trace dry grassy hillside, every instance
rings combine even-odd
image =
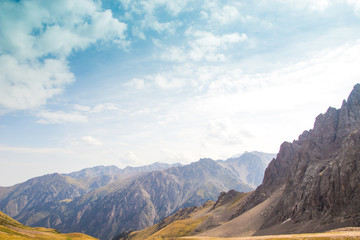
[[[247,237],[227,238],[205,237],[195,237],[197,236],[190,237],[172,238],[172,240],[180,239],[185,240],[341,240],[339,239],[346,240],[353,240],[360,239],[360,228],[344,228],[342,229],[338,229],[327,232],[321,233],[298,234],[276,235],[259,236]]]
[[[209,201],[200,207],[191,207],[180,210],[175,214],[165,219],[157,224],[143,230],[134,232],[120,236],[116,239],[146,240],[165,239],[169,239],[194,235],[203,232],[231,219],[236,212],[237,207],[241,204],[248,194],[240,193],[232,190],[227,193],[222,193],[216,202]]]
[[[64,234],[60,233],[54,229],[44,228],[34,228],[23,225],[1,212],[0,213],[0,240],[23,240],[32,239],[43,240],[47,239],[64,240],[96,240],[96,238],[91,237],[87,235],[79,233],[72,233]]]

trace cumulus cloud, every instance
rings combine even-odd
[[[76,104],[73,106],[75,110],[80,111],[86,112],[91,111],[91,107],[84,105]]]
[[[88,117],[77,112],[71,112],[69,113],[61,111],[43,111],[38,113],[37,114],[36,116],[40,118],[37,122],[43,124],[54,124],[73,123],[83,123],[88,121]]]
[[[126,83],[127,86],[132,87],[136,89],[140,90],[145,88],[145,80],[143,79],[137,78],[133,78],[132,80]]]
[[[57,59],[46,59],[41,63],[37,61],[31,62],[21,62],[13,56],[8,54],[0,55],[0,105],[8,109],[15,109],[17,110],[33,108],[46,103],[46,100],[62,92],[62,91],[66,85],[74,81],[74,75],[69,70],[66,61]]]
[[[123,6],[126,10],[130,10],[135,12],[144,11],[148,13],[153,13],[156,9],[161,7],[165,7],[170,14],[174,16],[178,15],[184,8],[190,0],[175,0],[171,1],[163,0],[152,0],[154,1],[138,0],[133,1],[125,0],[120,0]]]
[[[102,103],[104,104],[99,104],[95,105],[93,109],[92,108],[92,112],[96,113],[105,111],[118,110],[118,108],[117,104],[113,103]]]
[[[84,112],[89,113],[99,113],[105,111],[107,111],[118,110],[119,108],[117,104],[109,102],[110,103],[101,103],[97,104],[92,107],[84,105],[75,104],[73,107],[75,110]]]
[[[348,4],[354,8],[354,12],[358,15],[356,16],[360,16],[360,2],[357,0],[345,0],[347,3]]]
[[[313,11],[322,12],[329,8],[333,6],[340,7],[340,8],[347,5],[353,8],[353,9],[356,14],[360,14],[360,2],[357,0],[319,0],[315,1],[311,0],[304,0],[300,1],[296,0],[273,0],[274,3],[278,2],[282,4],[288,4],[293,9]]]
[[[184,69],[182,68],[178,70],[180,71],[172,71],[159,73],[157,74],[144,76],[144,78],[142,79],[135,78],[125,83],[126,84],[124,85],[137,90],[143,90],[147,88],[154,88],[167,90],[174,89],[178,89],[183,87],[188,84],[188,75]]]
[[[184,61],[189,60],[198,62],[203,60],[211,62],[222,61],[226,60],[225,50],[230,49],[233,45],[244,41],[248,39],[246,34],[241,34],[237,32],[228,34],[216,35],[210,32],[190,29],[186,31],[187,40],[186,38],[186,45],[182,47],[172,47],[160,57],[164,60],[173,61]]]
[[[245,131],[234,131],[234,129],[238,129],[227,119],[222,119],[218,120],[214,120],[209,122],[206,129],[206,134],[204,138],[204,144],[208,144],[210,142],[215,142],[219,144],[226,145],[235,145],[240,144],[244,141],[243,140],[248,138],[252,136],[248,133]]]
[[[87,144],[93,146],[101,146],[104,144],[101,141],[91,136],[85,136],[81,138],[82,141]]]
[[[241,12],[240,13],[241,3],[237,2],[233,2],[225,4],[222,4],[225,2],[217,1],[211,1],[209,2],[205,2],[203,8],[203,9],[200,14],[202,18],[207,19],[214,23],[222,25],[230,24],[238,21],[245,22],[247,18],[247,16],[243,16]]]
[[[179,88],[183,86],[184,85],[184,81],[181,80],[183,79],[175,78],[169,79],[162,75],[157,75],[153,77],[153,79],[155,83],[155,85],[159,87],[159,88],[168,89]]]
[[[127,15],[126,13],[124,18],[131,19],[137,23],[135,25],[132,30],[133,35],[138,37],[142,39],[146,39],[144,32],[150,30],[160,33],[166,32],[172,34],[176,32],[177,27],[181,25],[181,22],[174,20],[165,20],[157,13],[160,11],[164,11],[173,17],[176,17],[186,7],[188,0],[176,0],[172,1],[162,0],[156,0],[152,1],[142,0],[131,1],[125,0],[121,0],[122,6],[127,11]]]
[[[140,166],[146,164],[146,163],[139,158],[134,152],[130,151],[127,152],[122,154],[119,158],[120,161],[122,165],[127,166]]]
[[[77,50],[82,50],[99,41],[109,41],[120,46],[124,46],[128,43],[125,38],[126,25],[113,17],[111,11],[101,9],[100,5],[90,0],[69,1],[36,1],[25,0],[20,2],[5,0],[0,3],[0,83],[2,87],[0,91],[6,92],[6,94],[1,94],[0,105],[9,109],[28,109],[42,105],[50,98],[62,92],[65,87],[74,80],[74,75],[70,72],[66,59],[68,55]]]

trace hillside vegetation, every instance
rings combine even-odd
[[[40,240],[44,239],[69,240],[95,240],[97,239],[84,234],[78,233],[71,233],[63,234],[54,229],[45,228],[39,227],[34,228],[23,225],[1,212],[0,213],[0,240],[17,240],[36,239]]]

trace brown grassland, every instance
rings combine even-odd
[[[60,233],[54,229],[45,228],[39,227],[30,227],[23,225],[6,215],[0,212],[0,240],[28,240],[32,239],[43,240],[47,239],[64,240],[95,240],[97,239],[84,234],[78,233],[70,233],[64,234]]]
[[[321,233],[317,233],[295,234],[277,235],[257,236],[247,237],[227,238],[205,237],[195,237],[197,236],[187,237],[173,238],[172,240],[178,239],[187,240],[339,240],[337,239],[345,240],[349,240],[360,239],[360,228],[347,228],[343,229],[339,229],[327,232]]]

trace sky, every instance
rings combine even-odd
[[[248,151],[258,151],[277,153],[282,142],[295,140],[304,131],[312,128],[317,115],[326,111],[329,106],[339,108],[360,78],[360,1],[356,0],[174,0],[52,0],[1,0],[0,8],[0,186],[9,186],[37,176],[55,172],[65,173],[99,165],[138,166],[156,162],[187,163],[203,158],[224,159]]]

